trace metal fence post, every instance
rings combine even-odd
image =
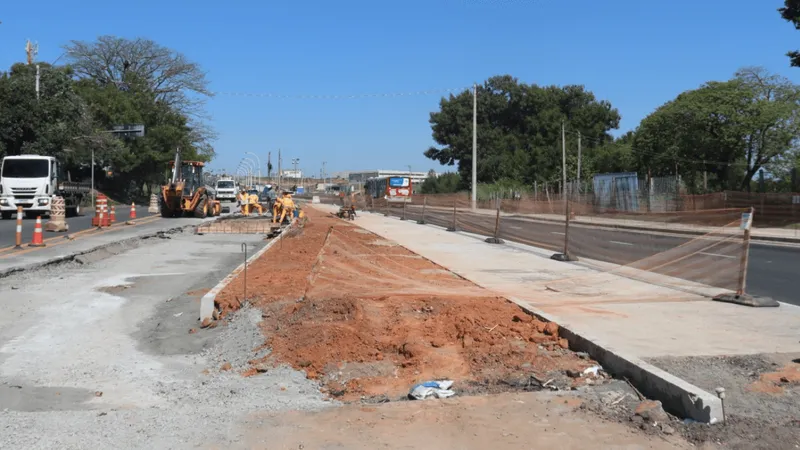
[[[446,229],[448,230],[445,231],[456,232],[457,230],[457,198],[454,198],[453,205],[453,217],[452,226]]]
[[[405,221],[406,219],[406,207],[407,199],[403,199],[403,204],[402,215],[400,220]]]
[[[569,254],[569,229],[571,210],[571,205],[569,199],[566,201],[565,216],[565,221],[564,244],[564,249],[563,253],[557,253],[552,255],[551,259],[559,261],[577,261],[577,258]]]
[[[388,198],[384,199],[386,200],[385,213],[384,212],[385,217],[389,217],[390,216],[389,209],[389,202]]]
[[[773,299],[766,297],[752,297],[746,293],[746,282],[749,259],[749,254],[751,227],[754,216],[754,208],[750,207],[749,213],[743,214],[741,227],[744,231],[737,288],[735,293],[727,293],[721,294],[713,298],[713,300],[755,307],[777,307],[781,304]]]
[[[494,233],[493,237],[487,238],[485,242],[493,244],[503,244],[504,242],[499,237],[500,216],[502,199],[498,198],[496,200],[496,216]]]
[[[423,196],[423,204],[422,215],[421,220],[418,220],[417,223],[420,224],[425,224],[425,216],[426,210],[427,196]]]

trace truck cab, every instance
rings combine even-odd
[[[64,198],[67,217],[81,214],[80,208],[83,198],[91,192],[90,184],[71,181],[69,175],[65,177],[59,177],[61,167],[55,157],[48,156],[32,155],[5,156],[0,164],[0,213],[3,219],[9,219],[16,213],[18,205],[22,207],[27,217],[50,216],[52,196],[59,196]]]
[[[3,219],[11,218],[16,211],[18,206],[22,206],[27,216],[44,215],[49,215],[51,198],[57,192],[57,178],[58,164],[55,158],[46,156],[30,155],[4,157],[0,169],[0,211]]]

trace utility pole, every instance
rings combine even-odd
[[[581,186],[580,182],[581,178],[581,134],[579,130],[578,135],[578,151],[577,174],[577,186],[578,192],[580,195],[581,190]]]
[[[281,151],[279,148],[278,153],[278,186],[281,186],[282,189],[282,164]]]
[[[267,166],[268,172],[268,179],[270,179],[270,183],[272,182],[271,179],[271,152],[268,152],[268,162]]]
[[[323,185],[326,193],[328,191],[327,182],[326,184],[327,173],[325,169],[326,163],[326,161],[323,161],[322,164],[322,177]]]
[[[562,190],[562,194],[564,201],[565,212],[566,211],[567,201],[566,191],[567,187],[566,155],[565,130],[565,124],[562,119],[562,171],[563,179]]]
[[[38,63],[36,66],[36,78],[35,85],[36,97],[38,101],[40,97],[40,66]]]
[[[471,208],[475,211],[477,203],[477,84],[474,84],[473,89],[473,120],[472,164]]]

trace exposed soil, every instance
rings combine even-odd
[[[724,387],[726,391],[725,410],[727,420],[725,424],[710,426],[687,421],[677,428],[689,441],[696,443],[713,442],[730,449],[769,449],[800,448],[800,360],[797,354],[770,354],[710,357],[657,358],[649,362],[709,392],[714,392],[717,387]]]
[[[579,375],[583,370],[597,364],[568,350],[566,340],[559,338],[558,325],[543,322],[527,314],[516,305],[460,278],[439,266],[352,224],[310,208],[310,219],[302,229],[286,236],[257,261],[248,267],[247,293],[249,302],[263,311],[262,326],[272,352],[268,359],[256,361],[248,374],[253,374],[258,364],[287,363],[306,372],[309,378],[318,379],[331,394],[344,400],[397,398],[407,394],[410,387],[417,382],[446,378],[456,381],[454,388],[472,392],[540,388],[545,379],[567,388],[585,383],[595,377]],[[243,280],[241,274],[217,298],[223,316],[243,303]]]

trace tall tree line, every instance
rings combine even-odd
[[[40,74],[40,92],[36,95],[36,66],[19,62],[0,74],[0,155],[36,154],[57,156],[74,176],[89,176],[92,149],[96,160],[96,178],[100,188],[130,197],[141,195],[143,186],[161,183],[176,147],[181,147],[184,158],[208,161],[214,156],[212,142],[215,136],[207,121],[203,100],[211,95],[205,74],[200,67],[179,53],[146,39],[127,39],[111,36],[101,36],[94,42],[73,41],[64,46],[66,64],[58,66],[38,62]],[[145,138],[121,140],[106,131],[123,124],[144,124],[146,132]]]

